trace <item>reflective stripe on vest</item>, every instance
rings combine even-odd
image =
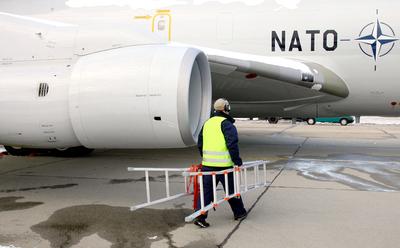
[[[221,128],[222,122],[227,118],[217,116],[211,118],[204,124],[203,133],[203,160],[202,164],[206,166],[213,167],[230,167],[234,165],[231,159],[226,143],[224,135]]]

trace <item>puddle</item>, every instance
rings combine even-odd
[[[44,186],[36,187],[32,187],[16,189],[12,189],[0,190],[0,193],[6,193],[19,192],[32,191],[36,190],[53,189],[61,189],[73,187],[78,186],[78,184],[63,184],[61,185]]]
[[[0,198],[0,212],[4,211],[23,210],[35,207],[36,206],[43,204],[43,202],[17,202],[15,201],[25,198],[23,197],[2,197],[4,198]]]
[[[145,182],[145,177],[141,177],[143,178],[135,179],[130,178],[128,179],[111,179],[109,182],[109,184],[121,184],[135,182]],[[152,182],[156,181],[155,178],[150,176],[149,179],[150,182]]]
[[[128,208],[122,207],[115,207],[104,205],[82,205],[62,209],[57,211],[47,220],[31,227],[32,230],[51,243],[51,248],[68,248],[79,243],[84,238],[96,234],[103,239],[111,243],[113,248],[121,248],[150,247],[151,243],[165,238],[170,239],[169,233],[174,230],[185,225],[184,218],[193,211],[186,209],[171,209],[167,210],[149,209],[143,209],[132,212]],[[158,237],[153,240],[148,237]]]
[[[133,179],[113,179],[109,181],[109,184],[118,184],[129,183],[134,182],[137,180]]]
[[[385,157],[377,157],[357,155],[346,155],[342,156],[330,156],[326,158],[298,158],[287,161],[285,169],[297,171],[299,175],[312,180],[337,182],[357,190],[381,192],[395,192],[400,191],[400,162],[395,161],[391,158]]]
[[[127,179],[111,179],[109,182],[109,184],[120,184],[136,182],[145,182],[145,177],[142,177],[138,179],[129,178]],[[165,182],[165,175],[155,177],[149,176],[149,181],[152,182]],[[176,174],[171,174],[170,176],[169,174],[169,179],[180,178],[182,178],[182,175]]]

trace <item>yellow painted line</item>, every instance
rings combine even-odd
[[[135,19],[144,19],[148,20],[152,18],[152,16],[148,15],[144,16],[135,16]]]
[[[168,10],[157,10],[157,13],[169,13],[172,11]]]

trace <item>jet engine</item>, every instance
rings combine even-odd
[[[122,48],[91,54],[79,58],[72,71],[72,79],[69,91],[69,113],[73,130],[81,145],[90,148],[160,148],[183,147],[194,145],[203,124],[210,116],[212,91],[210,68],[205,54],[199,50],[192,48],[161,45],[145,45]]]

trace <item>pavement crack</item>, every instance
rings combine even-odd
[[[174,242],[172,238],[172,235],[168,233],[164,233],[163,236],[163,237],[167,239],[168,247],[171,248],[178,248],[178,247],[174,245]]]
[[[300,144],[299,144],[297,148],[294,152],[290,158],[290,159],[294,158],[304,145],[309,139],[309,137],[308,137]]]
[[[398,138],[394,135],[383,129],[379,128],[376,129],[378,130],[389,136],[391,139],[396,139]]]
[[[257,198],[255,201],[248,210],[248,214],[250,214],[257,204],[261,199],[267,192],[271,187],[272,185],[276,180],[282,173],[285,169],[285,166],[282,166],[282,167],[278,173],[273,179],[271,182]],[[241,219],[236,225],[233,229],[225,238],[217,247],[220,248],[224,247],[235,232],[239,229],[241,224],[245,219]]]
[[[280,131],[276,133],[271,134],[273,135],[281,135],[286,132],[286,131],[291,129],[297,126],[293,125],[292,125],[288,127],[283,129],[283,130]]]

